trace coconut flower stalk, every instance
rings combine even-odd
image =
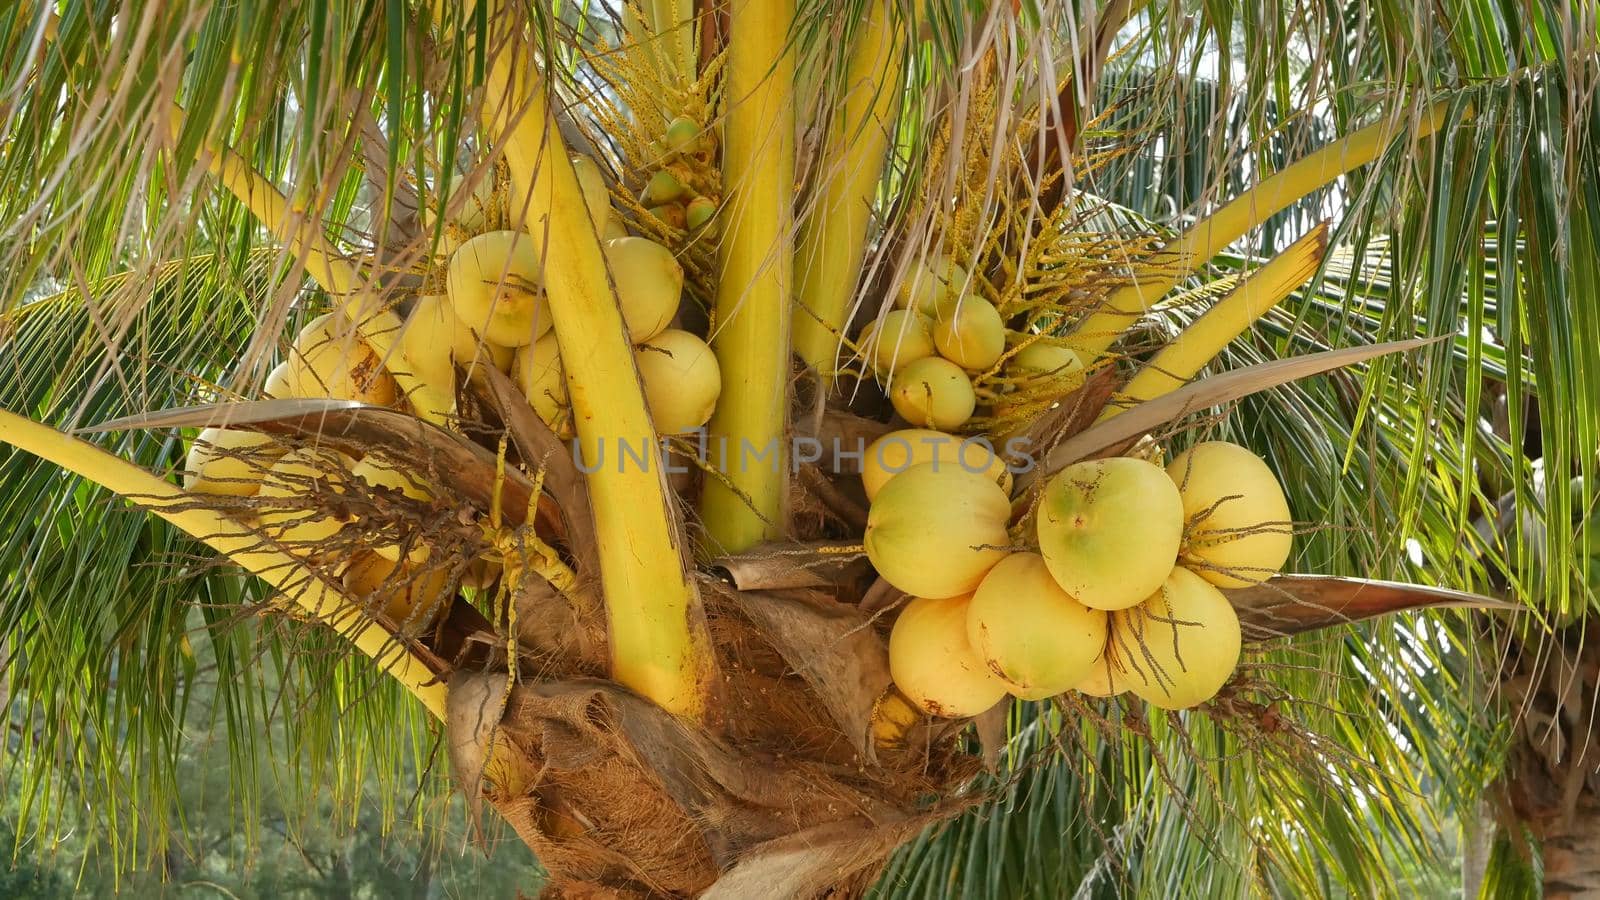
[[[726,71],[727,112],[724,123],[723,182],[730,194],[719,258],[720,263],[712,341],[723,376],[723,394],[709,427],[711,462],[723,471],[705,481],[700,510],[711,542],[721,552],[740,552],[783,533],[788,457],[784,444],[790,364],[790,291],[794,282],[792,242],[794,159],[793,59],[789,47],[793,0],[743,0],[732,5]]]
[[[133,464],[113,456],[87,442],[8,411],[0,410],[0,441],[37,456],[135,502],[199,540],[281,592],[285,598],[337,632],[419,700],[434,717],[444,719],[446,690],[422,659],[396,643],[392,634],[374,621],[367,612],[334,590],[324,578],[290,555],[262,543],[261,538],[217,510],[195,505],[193,495]]]
[[[1111,293],[1091,315],[1085,317],[1072,332],[1071,345],[1089,362],[1102,356],[1158,300],[1182,280],[1250,230],[1309,194],[1376,158],[1399,135],[1407,132],[1408,122],[1385,118],[1307,155],[1248,190],[1193,226],[1146,261],[1149,274]],[[1449,113],[1443,104],[1431,108],[1409,131],[1416,140],[1431,134],[1445,123]]]
[[[635,465],[622,457],[622,447],[654,446],[655,436],[611,274],[575,172],[552,115],[542,78],[526,67],[532,54],[506,52],[522,46],[514,40],[494,56],[489,73],[484,121],[504,152],[513,185],[513,208],[544,255],[546,284],[554,330],[563,351],[567,387],[578,438],[590,472],[587,476],[607,618],[613,678],[675,713],[693,718],[703,713],[714,668],[698,595],[687,575],[684,550],[659,465]]]
[[[1102,413],[1101,420],[1108,419],[1139,403],[1164,395],[1183,386],[1230,343],[1312,277],[1320,266],[1327,248],[1328,230],[1326,222],[1317,226],[1257,271],[1246,276],[1240,284],[1193,322],[1140,369]]]
[[[793,327],[795,349],[803,361],[815,371],[826,386],[834,381],[840,343],[865,254],[873,200],[884,168],[893,118],[899,103],[904,50],[892,20],[890,1],[873,2],[860,24],[846,66],[843,102],[830,118],[817,177],[817,187],[801,223],[796,255],[796,304]]]
[[[339,298],[338,311],[356,330],[358,337],[372,347],[406,395],[420,418],[442,425],[454,411],[456,398],[436,381],[419,377],[399,352],[396,342],[403,328],[399,319],[390,311],[373,307],[358,271],[318,232],[316,223],[307,219],[305,209],[295,209],[279,189],[231,150],[206,141],[206,163],[209,171],[302,261],[307,273],[330,294]],[[184,110],[174,104],[169,111],[170,128],[175,142],[184,127]]]

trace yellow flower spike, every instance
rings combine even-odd
[[[1264,180],[1201,221],[1145,261],[1143,267],[1156,274],[1114,291],[1097,310],[1080,321],[1068,341],[1090,366],[1156,302],[1182,280],[1252,228],[1316,190],[1377,157],[1406,127],[1403,120],[1385,119],[1319,149]],[[1440,103],[1428,110],[1416,125],[1414,137],[1424,138],[1443,126],[1448,114],[1447,105]]]
[[[1183,386],[1232,341],[1314,275],[1324,258],[1328,239],[1328,223],[1320,223],[1307,234],[1247,278],[1185,329],[1146,364],[1101,413],[1100,421],[1111,418],[1134,405],[1166,394]]]

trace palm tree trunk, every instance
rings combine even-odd
[[[1600,640],[1600,626],[1592,625],[1564,628],[1549,636],[1538,636],[1544,647],[1523,647],[1514,670],[1504,682],[1507,708],[1521,715],[1502,783],[1515,823],[1502,822],[1502,827],[1525,828],[1537,843],[1543,866],[1543,896],[1550,898],[1600,900],[1600,721],[1595,720],[1600,689],[1600,659],[1593,651],[1594,641]]]
[[[1552,900],[1593,900],[1600,897],[1600,798],[1591,793],[1570,816],[1557,816],[1549,821],[1535,821],[1530,824],[1542,847],[1543,865],[1543,896]]]

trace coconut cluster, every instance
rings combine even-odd
[[[897,414],[912,425],[952,432],[967,424],[982,403],[1025,385],[1047,382],[1055,395],[1067,394],[1082,384],[1085,366],[1075,352],[1042,335],[1011,333],[996,305],[984,296],[984,286],[968,269],[947,255],[929,261],[917,260],[902,283],[893,308],[866,326],[857,339],[867,365],[887,387],[888,396]],[[1004,399],[989,401],[1003,407]]]
[[[502,197],[482,181],[451,202],[459,214],[445,229],[435,273],[423,283],[435,286],[412,298],[391,358],[384,360],[342,313],[316,317],[295,336],[283,361],[268,374],[262,393],[269,399],[334,398],[403,409],[408,403],[392,373],[406,372],[442,395],[454,396],[459,378],[480,379],[490,367],[510,376],[539,418],[560,438],[574,437],[572,404],[545,288],[541,258],[527,233],[507,227]],[[197,493],[254,499],[246,518],[267,538],[296,555],[327,561],[318,549],[351,524],[338,499],[357,483],[426,505],[436,490],[414,471],[414,464],[370,455],[359,459],[325,448],[292,448],[258,432],[208,427],[192,442],[183,474],[184,487]],[[721,373],[712,350],[700,336],[677,327],[685,272],[672,251],[653,240],[629,234],[612,207],[609,186],[593,159],[573,157],[588,216],[599,232],[655,430],[664,436],[693,430],[708,422],[721,391]],[[397,621],[426,626],[442,608],[442,573],[426,568],[426,547],[366,546],[338,562],[347,593],[370,600]]]
[[[651,216],[674,229],[694,232],[706,227],[712,220],[718,208],[717,200],[711,195],[704,171],[715,152],[713,135],[692,118],[681,115],[668,123],[662,139],[651,146],[660,163],[650,169],[639,198]]]
[[[1217,441],[1199,443],[1163,466],[1140,458],[1122,457],[1079,462],[1056,473],[1040,490],[1030,524],[1014,526],[1010,474],[986,444],[936,432],[909,430],[888,434],[867,450],[862,482],[871,502],[865,538],[866,553],[883,579],[911,596],[894,627],[890,644],[891,673],[900,691],[930,714],[954,717],[977,715],[1009,695],[1034,701],[1075,689],[1099,697],[1130,691],[1156,707],[1181,710],[1210,700],[1231,676],[1242,649],[1240,623],[1222,589],[1257,584],[1282,570],[1291,546],[1291,517],[1281,486],[1265,462],[1243,446]]]

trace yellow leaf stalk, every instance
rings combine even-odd
[[[295,210],[276,186],[228,148],[207,143],[208,170],[253,213],[258,220],[281,239],[296,257],[302,260],[308,274],[339,301],[338,308],[390,371],[420,417],[440,425],[455,411],[453,390],[446,394],[444,386],[418,378],[395,345],[402,328],[399,318],[389,311],[368,308],[361,278],[353,265],[341,256],[320,232],[318,224],[304,218],[306,210]],[[183,126],[184,111],[174,104],[170,112],[170,126],[175,141]]]
[[[874,0],[859,27],[845,74],[845,95],[842,107],[833,111],[818,168],[817,186],[809,209],[801,221],[796,256],[796,307],[793,318],[794,349],[820,377],[825,387],[834,383],[840,341],[866,249],[871,205],[886,159],[890,127],[899,101],[903,50],[893,26],[890,0]]]
[[[726,478],[707,478],[701,500],[701,512],[714,553],[737,553],[782,534],[787,464],[784,442],[790,362],[791,289],[793,284],[792,205],[794,174],[794,59],[788,48],[794,0],[736,0],[731,4],[726,71],[722,181],[730,194],[719,255],[720,269],[712,341],[723,377],[723,392],[709,426],[711,463],[726,472]]]
[[[361,606],[351,602],[295,558],[263,545],[262,539],[219,511],[202,508],[177,508],[194,498],[182,489],[87,442],[8,411],[0,410],[0,441],[37,456],[136,502],[214,549],[283,593],[284,597],[338,632],[414,695],[437,719],[444,720],[446,688],[428,667],[368,616]]]
[[[513,186],[513,216],[522,215],[528,232],[544,255],[545,284],[554,330],[562,352],[571,409],[586,468],[608,623],[613,678],[675,713],[696,718],[704,712],[713,677],[713,661],[698,594],[687,573],[651,423],[610,272],[573,167],[559,133],[539,74],[517,66],[533,57],[515,42],[494,54],[489,73],[484,116],[489,132],[503,151]],[[622,455],[624,441],[635,455],[649,448],[650,468]]]
[[[1305,196],[1375,158],[1406,128],[1403,120],[1385,119],[1321,148],[1256,185],[1198,223],[1141,264],[1156,274],[1114,291],[1095,312],[1084,318],[1069,337],[1069,343],[1090,366],[1153,305],[1180,281],[1242,235]],[[1413,132],[1417,139],[1431,134],[1444,124],[1448,108],[1440,103],[1425,113]]]
[[[1324,221],[1242,282],[1186,328],[1146,364],[1105,409],[1099,418],[1104,421],[1139,403],[1167,394],[1183,386],[1233,340],[1315,274],[1327,252],[1328,228]]]

